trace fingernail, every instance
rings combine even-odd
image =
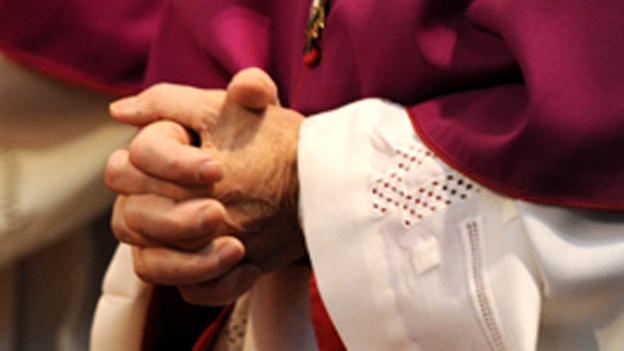
[[[217,249],[217,254],[219,261],[224,266],[229,266],[233,265],[237,263],[241,260],[243,256],[243,252],[240,246],[230,243],[226,243]]]
[[[135,115],[138,110],[137,104],[136,97],[130,97],[124,98],[116,101],[110,104],[110,110],[112,114],[117,115],[125,115],[123,116],[131,115]]]
[[[212,160],[204,162],[200,165],[198,169],[198,173],[200,180],[207,182],[213,182],[221,180],[223,176],[223,171],[221,163],[217,161]]]

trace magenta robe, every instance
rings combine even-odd
[[[624,210],[624,95],[624,3],[620,0],[589,1],[583,0],[467,0],[461,1],[333,0],[321,44],[323,57],[318,67],[306,68],[303,63],[304,35],[311,1],[223,0],[189,0],[170,3],[149,66],[149,82],[169,81],[206,87],[224,87],[234,72],[249,66],[258,66],[268,71],[279,85],[282,103],[307,115],[335,108],[363,97],[382,97],[406,106],[422,139],[453,167],[483,184],[513,197],[556,205]]]
[[[79,0],[0,0],[0,52],[13,59],[45,73],[90,88],[113,93],[128,93],[136,90],[142,86],[150,43],[157,29],[163,0],[109,0],[101,1]]]

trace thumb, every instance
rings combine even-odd
[[[139,126],[143,126],[162,119],[169,120],[179,123],[186,127],[199,131],[204,130],[213,125],[215,119],[224,103],[225,92],[218,90],[209,90],[174,84],[160,83],[145,90],[138,95],[125,98],[113,102],[109,107],[109,111],[112,118],[123,123]]]
[[[279,105],[277,86],[268,74],[260,68],[253,67],[244,69],[237,73],[232,79],[227,88],[228,98],[242,107],[249,109],[263,109],[270,105]]]

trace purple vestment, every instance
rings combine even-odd
[[[624,95],[624,44],[624,3],[619,0],[592,2],[584,0],[475,0],[469,1],[333,0],[321,43],[323,58],[318,66],[310,69],[302,64],[306,25],[311,1],[189,0],[170,3],[148,72],[150,82],[168,81],[207,87],[224,87],[234,72],[249,66],[258,66],[268,71],[279,85],[282,103],[305,114],[311,114],[334,108],[364,97],[382,97],[408,106],[415,126],[424,141],[454,167],[490,187],[515,197],[567,206],[616,209],[624,209]]]
[[[157,28],[162,2],[158,0],[138,1],[116,0],[96,1],[74,0],[0,0],[0,51],[12,58],[44,72],[69,81],[100,90],[121,93],[133,91],[141,86],[151,40]]]

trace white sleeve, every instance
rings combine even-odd
[[[443,234],[448,223],[459,223],[472,216],[477,219],[476,193],[480,191],[478,186],[445,165],[417,138],[404,107],[377,99],[366,99],[327,113],[310,117],[302,125],[299,144],[300,204],[302,222],[309,253],[320,291],[329,313],[343,341],[349,350],[474,350],[497,349],[502,338],[495,306],[488,305],[480,324],[475,317],[475,303],[479,307],[478,295],[468,293],[471,288],[484,286],[480,294],[486,297],[492,294],[487,285],[467,284],[465,247],[459,237],[455,239]],[[484,323],[488,331],[484,333],[482,329]]]
[[[405,107],[377,99],[366,99],[329,112],[308,118],[301,127],[299,147],[300,213],[309,253],[321,296],[341,338],[349,350],[520,350],[622,350],[624,321],[624,238],[624,214],[601,211],[585,211],[531,204],[491,191],[453,170],[427,148],[413,130]]]

